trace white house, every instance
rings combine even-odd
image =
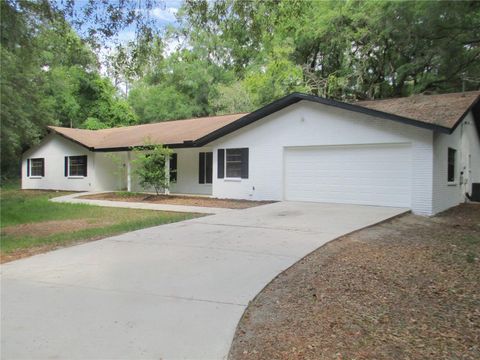
[[[351,104],[298,93],[291,94],[251,113],[200,118],[93,131],[50,126],[50,134],[38,145],[24,153],[22,165],[22,188],[85,191],[120,190],[141,191],[132,171],[132,148],[149,143],[164,144],[176,152],[168,165],[172,172],[172,193],[209,195],[219,198],[310,201],[406,207],[418,214],[431,215],[463,202],[472,191],[472,184],[480,183],[480,91],[435,95],[417,95],[405,98],[359,102]]]

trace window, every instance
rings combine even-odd
[[[237,178],[248,179],[249,171],[249,148],[238,148],[236,149],[218,149],[217,154],[217,170],[219,179],[225,178]]]
[[[65,174],[66,176],[79,177],[86,177],[87,175],[87,157],[88,156],[85,155],[81,156],[73,156],[65,157]]]
[[[171,156],[169,164],[170,166],[169,171],[170,169],[169,178],[171,182],[176,182],[177,180],[177,154],[175,153],[171,155]]]
[[[240,178],[241,176],[242,162],[242,153],[241,149],[227,149],[226,152],[226,177],[229,178]]]
[[[455,165],[456,159],[456,150],[452,148],[448,148],[448,173],[447,177],[449,183],[455,182],[455,177],[456,163]]]
[[[213,170],[213,153],[211,152],[200,152],[199,155],[199,183],[202,184],[211,184],[212,182]]]
[[[27,162],[27,176],[38,177],[44,177],[45,173],[44,174],[45,169],[45,165],[44,158],[35,158],[33,159],[28,159]]]

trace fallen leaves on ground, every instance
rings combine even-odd
[[[480,359],[480,205],[460,205],[436,217],[428,218],[409,214],[336,240],[317,250],[280,275],[251,302],[238,327],[229,359]]]

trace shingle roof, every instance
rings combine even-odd
[[[126,148],[145,145],[146,142],[153,144],[178,145],[194,141],[212,132],[229,124],[242,117],[247,114],[237,114],[207,117],[163,122],[132,126],[97,130],[89,130],[51,126],[48,128],[59,134],[93,150],[111,149],[120,148]]]
[[[364,113],[382,118],[449,133],[480,98],[480,91],[444,94],[438,95],[415,95],[410,97],[346,103],[305,94],[293,93],[249,114],[245,113],[180,120],[100,130],[87,130],[48,126],[51,130],[92,150],[104,151],[118,149],[125,149],[150,143],[167,145],[171,147],[202,146],[229,133],[293,104],[303,100],[315,102],[356,112]]]
[[[478,98],[480,95],[480,91],[473,91],[462,93],[453,93],[434,95],[415,95],[407,97],[381,100],[360,101],[353,104],[384,112],[394,114],[399,116],[449,128],[454,127],[457,122],[462,116]]]

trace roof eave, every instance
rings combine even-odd
[[[464,119],[470,111],[474,111],[473,110],[477,104],[480,104],[480,94],[471,104],[467,109],[456,122],[452,128],[450,130],[450,134],[454,132],[455,130]]]
[[[198,146],[203,146],[228,134],[252,123],[287,107],[302,100],[318,103],[368,115],[390,120],[438,132],[450,134],[452,129],[439,125],[431,124],[417,120],[372,109],[358,105],[343,102],[301,93],[292,93],[240,118],[239,119],[196,140],[195,143]]]
[[[52,127],[48,126],[48,130],[65,138],[66,139],[71,141],[89,150],[90,151],[95,151],[95,147],[91,147],[73,138],[62,133],[58,131]]]
[[[136,148],[143,148],[147,149],[149,148],[148,144],[147,146],[138,145],[134,145],[132,146],[111,147],[103,148],[96,148],[91,151],[100,152],[113,152],[132,151]],[[184,148],[190,148],[197,147],[194,141],[185,141],[181,143],[162,144],[162,146],[173,149]],[[151,147],[154,145],[150,146]]]

